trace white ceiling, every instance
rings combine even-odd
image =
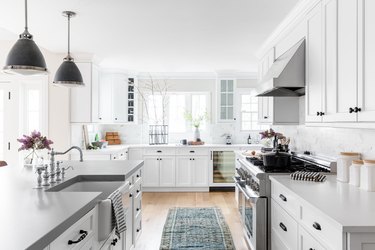
[[[29,30],[34,36],[35,41],[41,46],[56,52],[66,52],[67,36],[66,19],[60,14],[64,10],[76,11],[78,15],[72,21],[72,53],[93,53],[101,59],[101,66],[144,72],[209,72],[226,70],[242,72],[257,72],[257,66],[255,52],[268,36],[286,16],[299,0],[30,0],[29,5]],[[24,13],[23,0],[0,0],[0,36],[5,33],[8,40],[9,35],[3,28],[17,35],[23,31]]]

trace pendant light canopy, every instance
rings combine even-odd
[[[55,75],[55,77],[53,83],[56,85],[60,86],[73,87],[84,86],[83,79],[79,69],[78,68],[70,54],[70,18],[75,16],[76,14],[75,12],[69,11],[64,11],[62,15],[68,18],[68,53],[63,62],[58,69]]]
[[[3,68],[5,73],[26,75],[47,74],[47,70],[45,60],[40,50],[36,44],[33,40],[33,36],[28,32],[28,25],[27,4],[27,0],[25,0],[25,29],[23,33],[19,35],[19,39],[15,44],[10,51],[6,60],[6,64]]]

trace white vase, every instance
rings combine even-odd
[[[200,132],[198,127],[195,127],[194,136],[194,140],[196,141],[200,140]]]

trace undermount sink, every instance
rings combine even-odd
[[[109,176],[96,176],[84,175],[82,176],[78,176],[48,189],[47,192],[101,192],[107,196],[113,192],[124,184],[124,176],[115,176],[117,175]]]

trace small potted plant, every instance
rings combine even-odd
[[[203,114],[193,117],[192,113],[188,111],[185,111],[184,116],[186,121],[187,121],[191,122],[192,126],[196,127],[195,128],[194,135],[194,140],[196,141],[200,141],[200,133],[199,128],[202,122],[204,121],[208,121],[209,117],[207,112],[204,112]]]
[[[25,158],[25,166],[30,166],[34,165],[38,163],[39,155],[38,151],[45,149],[51,150],[51,149],[50,145],[53,144],[53,141],[49,140],[46,136],[42,136],[40,132],[34,130],[29,136],[27,135],[23,135],[23,137],[19,139],[16,140],[21,143],[21,147],[17,150],[20,151],[26,150],[29,151],[29,152]]]

